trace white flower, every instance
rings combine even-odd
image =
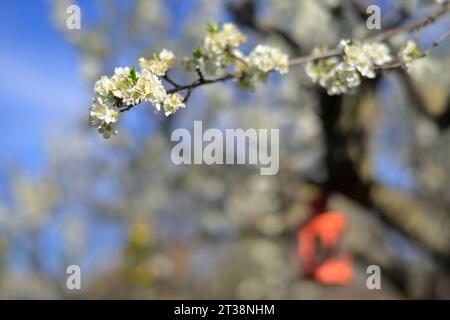
[[[307,63],[305,66],[306,73],[314,83],[319,83],[319,82],[329,78],[328,73],[341,61],[336,57],[331,57],[331,58],[319,60],[314,62]],[[321,49],[315,48],[312,53],[314,55],[319,55],[325,52],[328,49]]]
[[[200,68],[206,76],[218,76],[224,71],[226,67],[238,61],[234,59],[239,53],[236,48],[242,43],[246,41],[246,37],[241,33],[235,25],[228,23],[221,28],[218,26],[208,25],[208,32],[203,41],[203,46],[196,49],[193,53],[193,58],[183,60],[183,67],[188,71],[192,71]]]
[[[163,76],[167,73],[168,69],[172,68],[175,63],[175,55],[170,51],[164,48],[158,55],[154,54],[151,60],[148,60],[142,57],[138,61],[140,68],[144,70],[148,70],[155,74],[159,76]]]
[[[122,98],[127,95],[127,91],[132,85],[129,80],[130,74],[130,70],[128,67],[124,68],[119,67],[115,69],[115,74],[110,78],[106,76],[102,76],[101,79],[96,82],[94,87],[96,95],[103,96],[101,97],[106,97],[111,93],[118,98]]]
[[[120,112],[119,112],[117,108],[111,109],[113,108],[108,108],[104,116],[104,120],[106,124],[114,123],[118,121]]]
[[[114,72],[116,77],[120,79],[122,79],[128,77],[129,77],[130,72],[130,68],[128,67],[116,67]]]
[[[149,70],[151,62],[151,60],[147,60],[146,58],[142,57],[141,56],[138,60],[138,64],[141,69],[145,70]]]
[[[114,90],[114,86],[113,83],[110,78],[106,76],[102,76],[95,84],[95,86],[94,86],[96,94],[106,97],[108,94]]]
[[[347,93],[361,84],[361,76],[369,78],[376,78],[376,68],[393,60],[388,47],[384,44],[379,42],[362,44],[358,42],[347,40],[342,40],[338,46],[342,51],[343,57],[334,57],[323,59],[308,63],[305,67],[305,71],[312,81],[327,89],[328,94],[333,95],[337,95]],[[315,49],[312,54],[319,55],[329,51],[325,48],[323,49]]]
[[[338,95],[347,93],[351,91],[351,89],[358,87],[361,83],[361,77],[359,71],[353,66],[343,59],[336,57],[329,58],[308,63],[305,67],[305,71],[314,83],[317,83],[326,89],[329,95]],[[315,49],[312,54],[319,55],[328,50],[324,48],[325,49]]]
[[[161,76],[165,75],[168,69],[166,65],[162,61],[158,60],[152,60],[150,66],[149,70],[153,72],[155,74],[159,76]]]
[[[282,53],[280,49],[262,45],[258,45],[250,54],[248,58],[248,62],[253,66],[263,72],[269,72],[273,70],[277,70],[280,74],[284,74],[288,72],[289,64],[289,60],[286,54]]]
[[[226,45],[235,48],[241,44],[242,43],[246,41],[246,37],[240,31],[236,26],[230,23],[226,23],[225,25],[224,23],[223,29],[220,33],[220,36],[223,40]]]
[[[111,78],[112,87],[111,91],[115,97],[121,100],[124,105],[133,106],[145,101],[151,101],[159,111],[160,105],[166,94],[164,87],[161,81],[154,73],[147,69],[145,69],[140,73],[135,72],[136,79],[131,78],[131,68],[116,68],[115,73]]]
[[[422,53],[418,47],[417,43],[415,41],[409,40],[411,41],[408,41],[405,47],[400,50],[399,55],[401,60],[406,63],[411,62],[422,56]]]
[[[159,60],[169,69],[173,67],[175,63],[175,56],[172,51],[165,49],[163,49],[159,54]]]
[[[266,81],[271,71],[277,71],[281,74],[284,74],[288,72],[289,64],[289,57],[279,49],[264,45],[258,45],[246,58],[241,52],[236,50],[235,58],[237,56],[237,67],[239,71],[246,75],[237,82],[242,89],[249,90],[254,89],[256,83]]]
[[[362,46],[358,45],[347,45],[344,49],[345,56],[348,63],[355,68],[364,76],[370,78],[375,78],[376,74],[374,68],[372,60],[365,50],[364,50]]]
[[[144,100],[140,93],[141,92],[136,91],[134,80],[131,77],[131,69],[127,67],[125,68],[116,68],[115,74],[112,78],[115,82],[116,89],[113,92],[114,96],[120,98],[125,105],[134,105],[138,104]],[[139,73],[135,72],[136,78],[139,79],[140,75]]]
[[[358,87],[361,83],[360,75],[354,67],[344,62],[337,65],[334,69],[332,75],[330,78],[330,84],[328,90],[328,94],[333,95],[340,94],[349,92],[349,90]]]
[[[391,56],[389,48],[384,44],[382,43],[373,43],[371,44],[364,44],[363,47],[364,52],[366,53],[375,65],[380,66],[387,63],[391,62],[394,58]]]
[[[162,103],[166,96],[166,91],[160,79],[156,75],[151,72],[147,70],[143,70],[140,77],[136,84],[137,91],[138,89],[144,100],[150,101],[155,107],[157,111],[159,111]]]
[[[238,47],[242,43],[246,41],[246,38],[239,30],[235,25],[226,22],[221,30],[210,30],[204,40],[204,53],[209,56],[219,55],[223,53],[227,48],[232,49]]]
[[[161,60],[157,59],[148,60],[142,57],[139,60],[139,66],[144,70],[148,70],[155,74],[156,75],[161,76],[165,75],[168,69],[167,65],[163,62]]]
[[[184,108],[185,104],[183,103],[184,97],[177,93],[173,93],[175,94],[168,94],[165,98],[163,104],[165,115],[168,116],[171,114],[175,113],[179,108]]]
[[[98,97],[91,106],[90,115],[91,118],[96,119],[102,121],[107,124],[116,122],[119,118],[120,113],[119,109],[115,106],[111,100],[102,98],[103,97]]]
[[[132,82],[130,78],[130,68],[128,67],[123,68],[121,67],[117,67],[119,68],[115,68],[115,73],[110,79],[110,81],[111,91],[114,96],[120,99],[126,99],[128,96],[128,90],[133,86]]]
[[[113,124],[117,122],[119,118],[120,114],[120,110],[115,106],[113,101],[109,98],[105,98],[97,95],[90,109],[89,119],[90,125],[96,127],[101,134],[102,134],[104,138],[109,138],[112,134],[116,134],[117,130],[115,130]]]
[[[375,78],[376,74],[375,70],[377,66],[380,66],[393,60],[392,56],[390,55],[389,48],[385,44],[374,42],[376,43],[359,44],[361,43],[347,40],[342,40],[340,46],[344,52],[346,61],[360,72],[362,76],[369,78]]]

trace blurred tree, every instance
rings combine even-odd
[[[13,243],[15,250],[29,251],[33,262],[28,287],[45,281],[48,293],[22,289],[3,267],[0,296],[74,297],[62,287],[65,267],[55,276],[45,275],[39,265],[45,262],[44,248],[32,248],[40,232],[50,221],[65,220],[67,210],[80,219],[80,228],[70,231],[76,223],[60,223],[61,234],[76,233],[64,238],[61,265],[82,258],[89,250],[88,243],[76,243],[79,238],[84,239],[82,216],[116,220],[127,226],[128,235],[113,264],[90,278],[82,297],[189,298],[448,298],[450,294],[450,196],[448,192],[450,169],[447,159],[450,118],[449,75],[442,71],[450,61],[449,47],[442,45],[433,56],[412,64],[409,74],[400,68],[364,83],[353,96],[329,96],[323,89],[312,87],[300,67],[282,78],[271,79],[271,85],[258,87],[255,93],[243,93],[228,84],[205,87],[192,93],[189,108],[170,117],[150,114],[146,108],[136,109],[137,118],[149,126],[138,134],[130,129],[106,144],[92,139],[92,132],[73,137],[73,154],[59,154],[57,144],[51,152],[47,173],[37,185],[25,178],[11,177],[16,184],[14,205],[0,210],[0,227],[7,230],[5,239],[0,238],[0,251],[13,248],[2,243]],[[193,43],[200,43],[204,22],[231,18],[249,34],[250,42],[275,44],[295,56],[306,54],[319,45],[335,46],[342,38],[362,38],[369,32],[365,27],[365,1],[315,0],[290,1],[146,0],[107,2],[98,0],[89,5],[100,14],[78,31],[65,30],[66,8],[70,1],[53,1],[55,22],[65,36],[80,50],[82,71],[89,83],[121,63],[166,47],[182,55],[189,55]],[[206,127],[280,128],[280,173],[275,176],[260,176],[255,168],[244,166],[175,166],[170,161],[170,131],[181,126],[190,128],[195,119],[201,119]],[[331,287],[300,277],[296,255],[296,234],[299,226],[316,214],[325,210],[338,210],[347,216],[348,229],[343,236],[343,250],[354,255],[354,279],[345,286]],[[384,1],[383,21],[390,29],[403,25],[411,19],[429,13],[430,3],[426,1]],[[381,265],[383,290],[375,292],[365,288],[366,267],[371,264]],[[412,35],[427,43],[443,30],[429,27]],[[400,34],[388,42],[394,47],[411,35]],[[175,74],[179,79],[188,80],[185,74]],[[446,19],[442,28],[450,27]]]

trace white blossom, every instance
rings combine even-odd
[[[277,71],[281,74],[287,73],[289,68],[289,59],[287,55],[277,48],[273,48],[269,46],[262,45],[258,45],[250,54],[248,58],[248,63],[263,72],[269,72],[273,70]]]
[[[169,115],[174,113],[180,108],[185,108],[185,104],[183,103],[184,97],[181,95],[177,93],[172,93],[174,94],[169,94],[165,97],[163,106],[165,113],[166,116],[170,116]]]
[[[113,123],[117,121],[119,116],[119,111],[117,107],[113,103],[111,100],[102,98],[103,97],[97,97],[96,101],[92,104],[90,112],[90,117],[94,117],[107,123]]]
[[[376,78],[376,68],[393,60],[388,47],[384,44],[379,42],[362,44],[358,42],[347,40],[342,40],[339,47],[342,51],[342,56],[338,56],[324,59],[308,63],[305,68],[306,73],[310,77],[312,81],[327,89],[328,94],[333,95],[337,95],[347,93],[361,84],[361,77]],[[326,48],[313,50],[313,55],[319,55],[328,51]]]
[[[136,84],[134,88],[139,94],[142,101],[150,101],[155,107],[158,112],[160,110],[160,106],[162,102],[166,96],[166,91],[160,79],[154,74],[148,70],[143,70],[138,79]]]
[[[345,57],[348,63],[359,71],[361,75],[369,78],[375,78],[376,74],[374,69],[374,65],[371,58],[367,53],[362,46],[358,45],[350,44],[346,44],[344,48]]]
[[[422,53],[417,44],[415,41],[409,40],[406,44],[399,52],[399,56],[402,61],[402,62],[407,63],[411,62],[416,59],[422,56]]]
[[[362,76],[369,78],[376,78],[376,72],[375,70],[377,66],[380,66],[388,62],[392,61],[392,57],[387,46],[381,43],[373,43],[361,44],[358,42],[346,40],[341,41],[341,47],[343,48],[345,56],[346,61],[360,72]]]
[[[90,109],[89,120],[90,124],[98,129],[100,133],[102,133],[105,138],[110,138],[111,133],[115,133],[115,128],[114,130],[113,124],[118,121],[120,115],[120,111],[114,103],[112,99],[99,96],[97,96],[94,101]]]
[[[111,92],[114,90],[114,86],[113,83],[110,78],[106,76],[102,76],[95,84],[95,92],[99,95],[105,97]]]
[[[224,24],[222,29],[215,27],[211,26],[209,31],[207,35],[204,40],[204,44],[203,48],[204,54],[209,55],[219,55],[226,51],[226,49],[232,49],[237,47],[241,44],[246,41],[246,37],[239,30],[236,26],[230,23]]]
[[[376,42],[369,44],[365,44],[362,46],[364,51],[369,57],[376,66],[381,66],[392,61],[393,57],[391,56],[389,48],[385,45],[386,44]]]
[[[354,67],[345,62],[340,62],[342,63],[337,64],[330,75],[326,87],[328,87],[328,94],[333,95],[337,95],[350,92],[348,90],[358,87],[361,83],[360,75]]]
[[[170,68],[174,67],[175,61],[175,55],[170,51],[164,48],[158,55],[154,54],[152,59],[148,60],[142,56],[139,60],[139,65],[141,69],[150,71],[156,75],[160,76],[164,76]]]
[[[141,58],[139,62],[142,68],[141,72],[137,72],[134,68],[125,67],[115,68],[114,75],[110,77],[106,76],[102,76],[95,84],[94,89],[95,93],[93,103],[90,108],[89,121],[91,125],[96,127],[105,138],[109,138],[112,134],[116,134],[117,131],[113,125],[118,121],[122,107],[131,107],[146,101],[151,102],[157,111],[161,110],[162,105],[167,104],[165,107],[166,115],[173,113],[179,108],[185,105],[177,102],[178,94],[166,100],[167,94],[162,82],[158,75],[174,65],[175,61],[175,56],[171,51],[164,49],[160,53],[156,58],[150,61]],[[161,65],[161,72],[155,72],[154,65],[154,61]]]
[[[130,67],[117,67],[113,76],[110,78],[109,83],[106,80],[107,77],[104,77],[103,84],[107,85],[106,89],[110,87],[111,93],[116,97],[120,99],[127,100],[131,99],[129,90],[134,86],[130,78]],[[104,90],[106,88],[99,84],[100,90],[95,93],[102,95],[102,89]],[[96,89],[97,91],[97,86]]]
[[[168,69],[172,68],[174,66],[176,58],[172,51],[165,49],[163,49],[159,54],[159,59],[167,68]]]
[[[358,87],[361,82],[360,74],[357,69],[348,63],[336,57],[332,57],[307,64],[305,68],[306,73],[310,77],[312,81],[327,89],[327,93],[331,95],[338,95],[347,93],[351,91],[351,89]],[[322,51],[316,49],[315,53],[318,54]]]

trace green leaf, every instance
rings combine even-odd
[[[152,60],[158,60],[158,56],[157,53],[152,53]]]
[[[138,79],[137,76],[137,75],[136,71],[134,67],[132,67],[130,71],[130,77],[132,81],[133,84],[136,84]]]
[[[200,48],[197,49],[192,52],[192,56],[197,59],[201,58],[203,55],[202,49]]]
[[[207,22],[207,31],[210,33],[216,33],[220,31],[219,23],[215,24],[210,23],[212,22]]]

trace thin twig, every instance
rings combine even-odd
[[[191,95],[193,89],[191,88],[189,88],[187,93],[183,100],[184,103],[187,103]]]
[[[178,84],[174,81],[168,76],[168,73],[166,73],[162,78],[172,85],[175,88],[181,86]]]
[[[431,54],[432,50],[441,44],[444,40],[450,36],[450,29],[439,38],[426,50],[424,54],[427,55]]]
[[[197,66],[196,70],[195,70],[199,78],[199,81],[204,81],[205,79],[203,74],[199,66],[198,68]]]
[[[242,58],[238,56],[234,53],[232,52],[234,51],[230,50],[228,52],[231,57],[237,60],[246,66],[248,65],[247,61],[246,61]]]
[[[233,79],[237,79],[242,76],[241,75],[240,73],[228,73],[224,76],[219,78],[213,79],[207,79],[203,78],[203,80],[201,79],[200,78],[190,84],[178,87],[167,91],[168,94],[172,94],[180,91],[187,90],[191,90],[198,87],[206,85],[215,83],[222,82]]]
[[[333,57],[342,55],[342,51],[337,49],[335,49],[330,51],[323,54],[311,55],[300,57],[290,59],[289,64],[290,66],[306,64],[307,63],[316,61]]]
[[[415,31],[422,29],[431,24],[441,17],[447,14],[450,10],[450,3],[446,2],[448,3],[444,3],[440,9],[417,22],[391,29],[376,36],[371,39],[374,41],[381,42],[386,40],[398,34],[403,33]]]

